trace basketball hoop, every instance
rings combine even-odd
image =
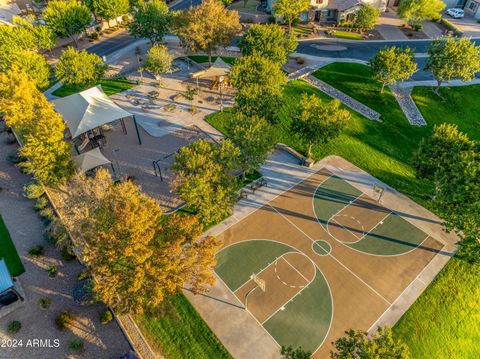
[[[255,274],[252,274],[251,278],[264,293],[266,290],[266,285],[265,280],[264,280],[260,278]]]
[[[374,192],[379,194],[379,196],[377,200],[377,202],[381,202],[380,201],[384,193],[385,189],[386,188],[380,185],[375,183],[374,185],[373,183],[373,190]]]

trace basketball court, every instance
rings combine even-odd
[[[378,186],[367,195],[338,175],[334,175],[326,169],[321,169],[228,228],[217,236],[225,244],[217,254],[216,274],[254,319],[279,345],[291,345],[311,351],[316,358],[326,358],[331,348],[331,342],[343,335],[344,331],[350,328],[369,330],[419,275],[434,257],[442,251],[444,243],[428,235],[413,224],[412,216],[402,212],[392,210],[382,205],[381,197],[384,189]]]

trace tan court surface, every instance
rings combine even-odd
[[[331,342],[341,336],[346,329],[352,328],[368,330],[414,280],[444,246],[410,223],[410,215],[386,208],[339,177],[324,169],[316,173],[226,230],[217,237],[225,244],[217,255],[216,273],[248,311],[279,345],[301,346],[313,352],[315,358],[326,358],[331,348]],[[252,273],[265,283],[265,292],[254,282]]]

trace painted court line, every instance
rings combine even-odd
[[[356,274],[350,269],[342,263],[330,253],[328,255],[332,257],[334,259],[340,264],[348,271],[364,284],[372,291],[376,294],[382,299],[390,305],[391,303],[386,299],[372,287]],[[286,220],[293,226],[302,233],[313,242],[315,242],[314,240],[301,229],[286,217],[273,207],[269,204],[267,205],[271,207],[271,208]]]
[[[359,242],[362,238],[363,237],[359,237],[349,229],[340,223],[334,218],[327,223],[327,227],[329,224],[330,223],[335,222],[336,224],[340,226],[344,229],[352,234],[357,240],[354,242],[348,242],[349,244],[351,243],[355,243]],[[335,236],[334,238],[338,240]],[[344,241],[339,240],[339,241],[344,242]],[[329,233],[331,232],[328,229]],[[365,233],[365,231],[362,232]],[[334,236],[332,235],[331,235],[332,237]],[[362,226],[363,228],[363,225]]]
[[[385,217],[381,219],[378,223],[367,232],[365,232],[361,239],[363,239],[368,235],[374,231],[380,224],[384,224],[383,223],[386,219],[388,217],[393,213],[395,213],[391,210],[389,210],[389,211]]]
[[[301,272],[297,270],[297,268],[293,266],[290,262],[283,257],[281,258],[292,268],[304,279],[307,281],[308,284],[309,281]]]

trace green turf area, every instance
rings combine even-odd
[[[332,176],[319,185],[316,190],[313,199],[313,208],[318,221],[326,228],[329,219],[352,201],[362,194],[362,192],[358,190],[343,180],[336,176]]]
[[[204,55],[191,55],[193,56],[188,56],[190,59],[198,63],[203,64],[208,63],[208,56]],[[222,56],[221,59],[225,62],[229,64],[233,65],[235,61],[235,59],[234,57],[230,57]],[[211,61],[213,62],[212,63],[216,61],[217,57],[218,56],[212,56]]]
[[[195,310],[183,294],[179,294],[168,300],[172,307],[168,314],[158,319],[154,319],[143,316],[137,317],[136,321],[145,336],[149,339],[149,343],[161,351],[166,358],[173,359],[187,359],[194,358],[199,359],[222,358],[231,358],[231,356],[211,330]]]
[[[399,255],[413,250],[421,244],[427,237],[425,233],[398,215],[392,213],[382,221],[384,222],[376,227],[362,239],[355,243],[348,244],[349,246],[363,252],[378,255]]]
[[[354,40],[364,40],[364,38],[360,34],[352,32],[337,30],[335,32],[335,37],[340,38]]]
[[[331,251],[331,246],[327,241],[323,240],[317,240],[312,244],[312,248],[314,251],[316,253],[321,256],[323,256],[328,255]]]
[[[107,96],[109,96],[132,88],[137,85],[124,77],[118,77],[120,78],[104,79],[100,80],[97,84],[90,84],[85,86],[69,85],[64,85],[59,88],[52,93],[54,96],[61,97],[65,97],[82,91],[97,85],[101,85],[103,90]]]
[[[286,304],[284,310],[281,310],[264,323],[265,328],[276,340],[281,345],[291,345],[296,348],[300,346],[307,351],[314,351],[323,341],[328,332],[332,320],[333,306],[330,290],[326,281],[322,273],[318,269],[315,278],[313,282],[291,301]]]
[[[296,251],[287,245],[276,242],[263,240],[253,240],[243,242],[229,246],[217,253],[216,257],[217,261],[216,272],[229,288],[234,291],[249,280],[252,273],[257,273],[266,267],[276,259],[286,252]]]
[[[0,258],[4,259],[11,275],[15,277],[25,272],[24,266],[23,265],[12,241],[9,233],[1,216],[0,217]]]
[[[412,358],[420,359],[441,358],[457,359],[470,358],[477,358],[480,351],[480,288],[479,282],[480,274],[480,264],[472,265],[454,257],[415,303],[393,328],[394,336],[404,341],[409,346]]]

